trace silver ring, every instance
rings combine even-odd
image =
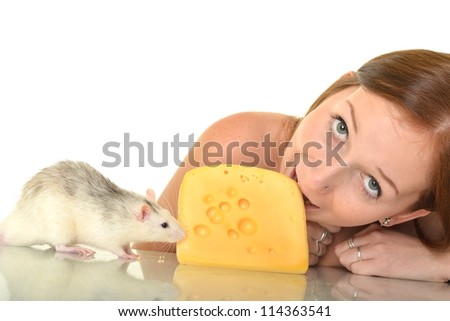
[[[328,237],[329,233],[327,229],[323,227],[322,226],[323,232],[318,240],[316,240],[317,243],[321,243],[322,242]]]
[[[356,253],[357,259],[358,261],[362,261],[362,258],[361,251],[360,247],[356,247]]]
[[[317,241],[315,242],[317,247],[317,252],[316,250],[315,256],[320,256],[320,247],[321,243]]]
[[[348,245],[350,249],[351,249],[356,247],[354,242],[353,240],[353,236],[350,236],[347,240]]]

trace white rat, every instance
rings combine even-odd
[[[177,242],[185,237],[184,231],[169,211],[156,204],[153,193],[147,190],[147,196],[152,197],[150,200],[143,196],[119,187],[87,163],[70,161],[62,161],[40,171],[26,183],[16,207],[0,226],[0,244],[19,246],[26,246],[47,244],[54,247],[56,251],[86,256],[93,255],[95,251],[76,245],[81,244],[89,245],[113,252],[119,257],[128,260],[133,260],[140,257],[131,251],[130,242]]]

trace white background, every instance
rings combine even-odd
[[[169,166],[155,168],[138,166],[136,153],[130,167],[104,168],[101,163],[113,160],[104,155],[102,149],[105,142],[116,141],[123,145],[124,133],[130,133],[131,140],[142,143],[153,142],[156,161],[161,160],[162,142],[171,142],[177,133],[183,141],[192,133],[197,138],[205,128],[219,118],[239,111],[272,111],[301,116],[320,93],[344,72],[355,69],[369,59],[385,52],[399,49],[422,48],[450,52],[450,23],[444,1],[431,0],[423,1],[249,1],[243,0],[211,1],[95,1],[22,1],[0,1],[0,219],[6,216],[18,199],[23,184],[40,169],[62,159],[85,160],[123,187],[143,193],[147,187],[153,187],[159,195],[175,170],[173,155],[169,152]]]

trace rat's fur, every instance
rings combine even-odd
[[[57,251],[70,252],[86,255],[94,254],[92,250],[70,246],[76,244],[84,244],[106,249],[124,258],[130,259],[137,257],[130,249],[129,242],[176,242],[184,237],[184,232],[175,219],[167,210],[160,207],[155,202],[133,192],[122,189],[105,177],[91,166],[83,162],[62,161],[39,172],[25,184],[21,197],[13,211],[0,226],[0,243],[19,246],[28,246],[38,244],[48,244],[55,247]]]

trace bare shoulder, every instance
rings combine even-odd
[[[200,138],[202,142],[213,140],[221,143],[225,143],[234,141],[238,142],[255,141],[260,142],[266,135],[270,134],[273,141],[289,141],[293,131],[299,119],[293,116],[279,113],[259,112],[240,112],[223,118],[217,121],[207,128]]]

